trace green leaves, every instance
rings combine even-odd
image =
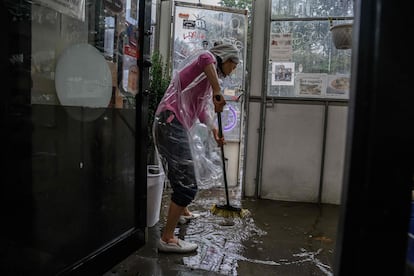
[[[158,52],[154,52],[151,58],[152,65],[150,68],[150,80],[149,91],[150,89],[148,108],[148,157],[147,164],[154,164],[156,160],[155,159],[155,151],[153,137],[152,132],[152,128],[157,107],[163,96],[170,82],[171,78],[167,67],[163,60],[162,55]]]

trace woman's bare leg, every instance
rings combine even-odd
[[[167,218],[166,226],[165,227],[162,235],[161,238],[164,242],[171,243],[177,243],[178,241],[176,237],[174,235],[174,231],[177,225],[180,216],[183,212],[186,207],[183,207],[176,204],[172,201],[171,200],[168,213]]]

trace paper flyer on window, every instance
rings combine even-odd
[[[35,2],[37,2],[44,6],[48,7],[56,11],[69,16],[73,17],[82,21],[85,21],[85,0],[35,0]]]
[[[272,76],[271,85],[280,85],[293,86],[294,84],[294,73],[295,63],[293,62],[273,62],[272,65]]]
[[[319,74],[301,73],[297,73],[295,77],[295,90],[296,96],[303,97],[324,97],[325,95],[327,79],[327,74]]]
[[[292,59],[292,33],[272,33],[270,36],[270,51],[269,55],[271,61],[291,61]]]
[[[327,79],[327,85],[326,96],[332,98],[340,98],[345,99],[349,98],[350,80],[350,76],[347,74],[338,74],[334,75],[328,75]]]

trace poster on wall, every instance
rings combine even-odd
[[[297,73],[295,77],[295,92],[296,96],[303,97],[324,97],[325,95],[327,79],[327,74],[319,74],[301,73]]]
[[[85,21],[85,0],[35,0],[35,2],[37,2],[44,6],[48,7],[56,11],[69,16],[73,17],[82,21]]]
[[[338,98],[345,99],[349,98],[350,78],[350,76],[346,74],[338,74],[334,75],[328,75],[327,80],[327,85],[326,96],[332,98]]]
[[[270,60],[275,61],[291,61],[292,59],[292,33],[272,33],[270,36]]]
[[[272,72],[271,85],[275,86],[276,85],[294,86],[294,73],[295,63],[293,62],[273,62],[272,65]]]

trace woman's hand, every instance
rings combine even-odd
[[[219,134],[219,132],[217,128],[213,128],[212,130],[214,137],[214,138],[216,141],[218,146],[223,146],[225,144],[225,140],[224,137],[220,137]]]
[[[223,112],[223,108],[226,103],[226,102],[223,95],[220,93],[216,93],[218,94],[213,94],[213,101],[216,114],[218,112]]]

